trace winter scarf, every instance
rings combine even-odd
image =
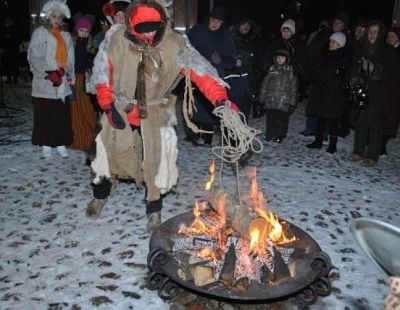
[[[59,67],[64,69],[64,71],[67,67],[67,61],[68,57],[67,46],[61,34],[61,33],[60,29],[56,28],[51,28],[50,33],[55,37],[57,44],[56,49],[56,53],[55,58],[56,56],[56,61]]]

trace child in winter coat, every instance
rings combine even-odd
[[[286,136],[288,128],[290,114],[294,111],[296,104],[296,100],[298,85],[298,78],[294,75],[292,66],[290,63],[290,56],[289,52],[283,49],[277,49],[274,54],[274,63],[269,69],[269,71],[262,83],[259,95],[259,102],[264,103],[264,107],[266,110],[266,131],[264,139],[267,141],[271,141],[281,143]]]

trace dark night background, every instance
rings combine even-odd
[[[284,18],[292,17],[296,17],[297,21],[302,20],[304,24],[304,31],[309,32],[313,30],[322,19],[330,17],[340,10],[344,10],[350,13],[353,22],[359,16],[367,18],[377,18],[382,20],[388,25],[390,25],[393,12],[393,8],[395,0],[364,0],[356,1],[346,0],[277,0],[273,1],[269,0],[214,0],[214,5],[221,5],[227,10],[228,23],[234,23],[244,17],[253,19],[258,23],[262,25],[266,31],[278,28],[282,21],[281,14],[284,14]],[[23,37],[29,37],[29,17],[28,0],[0,0],[1,23],[3,26],[4,18],[8,16],[12,17],[17,23]],[[73,15],[77,10],[85,14],[87,13],[94,14],[101,18],[101,7],[105,1],[101,0],[67,0]],[[200,22],[203,16],[207,13],[209,6],[209,0],[198,0],[198,18]],[[302,3],[300,13],[295,10],[295,3]]]

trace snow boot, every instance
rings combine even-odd
[[[57,151],[61,157],[65,158],[68,157],[68,153],[66,147],[64,146],[57,146]]]
[[[307,148],[314,149],[321,149],[323,145],[323,135],[321,134],[317,134],[315,138],[314,142],[311,143],[306,145]]]
[[[100,199],[94,198],[88,205],[86,211],[86,216],[90,218],[95,220],[99,218],[103,209],[105,205],[107,200],[105,199]]]
[[[326,151],[327,152],[331,154],[332,154],[336,153],[337,149],[337,140],[338,140],[337,136],[333,136],[331,135],[329,139],[329,145]]]
[[[42,146],[42,154],[45,159],[47,159],[51,158],[52,154],[52,148],[49,146]]]
[[[148,222],[147,223],[147,230],[149,233],[153,233],[158,227],[161,223],[161,211],[156,211],[158,212],[154,212],[147,215]]]

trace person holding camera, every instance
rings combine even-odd
[[[362,166],[370,167],[375,166],[379,158],[382,144],[384,130],[390,123],[390,96],[389,81],[394,80],[398,66],[397,56],[394,48],[384,42],[386,32],[384,25],[379,21],[375,20],[370,22],[367,31],[367,39],[363,45],[356,51],[352,80],[357,79],[361,75],[365,75],[368,98],[368,103],[359,108],[359,117],[355,125],[355,133],[353,150],[348,159],[354,162],[360,162]]]

